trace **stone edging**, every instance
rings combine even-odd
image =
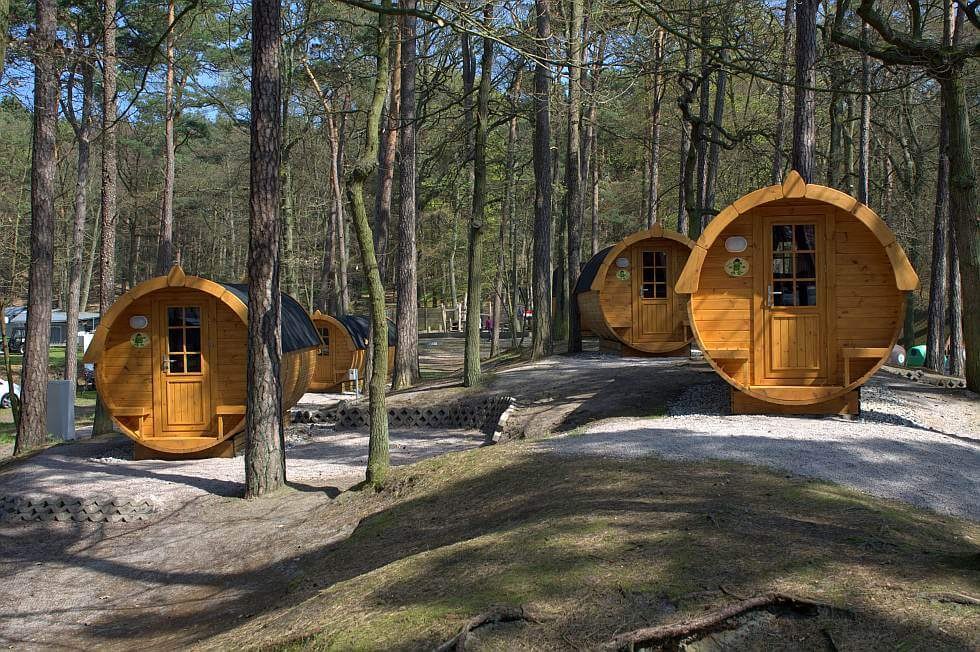
[[[155,506],[147,500],[139,501],[117,498],[94,498],[90,499],[72,498],[52,498],[13,496],[1,496],[0,501],[0,522],[15,521],[129,522],[147,520],[156,510]]]
[[[491,396],[459,400],[451,403],[420,408],[414,407],[388,407],[389,427],[462,428],[476,428],[485,433],[488,441],[498,441],[509,418],[516,408],[516,400],[509,396]],[[290,412],[292,423],[321,423],[333,421],[336,428],[364,429],[369,425],[368,405],[361,402],[343,402],[333,409],[318,411],[294,410]]]

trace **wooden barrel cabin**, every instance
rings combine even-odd
[[[574,288],[583,334],[592,334],[600,338],[602,350],[614,350],[626,355],[655,356],[680,355],[688,353],[691,335],[687,325],[686,296],[675,293],[674,285],[695,243],[683,235],[656,225],[650,229],[635,233],[617,243],[598,252],[583,268]]]
[[[136,443],[136,459],[233,456],[235,437],[244,430],[246,392],[247,330],[247,285],[221,283],[185,274],[180,267],[174,267],[170,274],[145,281],[120,297],[103,317],[83,360],[95,364],[96,388],[115,424]],[[283,353],[281,371],[284,410],[294,406],[307,389],[315,368],[319,336],[306,311],[292,298],[283,293],[281,332]]]
[[[370,321],[369,317],[353,315],[331,316],[317,310],[312,316],[312,320],[317,330],[321,343],[317,351],[316,366],[309,388],[312,392],[342,391],[353,386],[348,376],[349,369],[358,369],[358,377],[365,383],[364,377],[367,349],[369,345]],[[396,340],[394,324],[388,320],[388,350],[387,371],[390,378],[393,369]]]
[[[902,329],[907,292],[917,289],[918,278],[892,231],[874,211],[848,194],[823,186],[805,183],[798,173],[791,171],[783,184],[762,188],[740,198],[717,215],[702,233],[677,283],[676,292],[691,296],[688,309],[693,332],[708,362],[731,386],[734,413],[856,413],[859,409],[858,388],[887,361]]]

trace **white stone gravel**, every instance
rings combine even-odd
[[[95,442],[49,449],[0,473],[0,494],[45,497],[114,497],[151,501],[164,512],[209,494],[224,496],[242,496],[244,489],[244,465],[242,457],[180,461],[132,460],[132,444],[124,440],[112,445]],[[290,482],[322,488],[339,480],[349,480],[362,474],[367,463],[368,435],[367,431],[340,431],[309,425],[290,426],[287,436],[287,477]],[[409,464],[425,458],[479,446],[486,438],[482,432],[474,430],[393,429],[390,433],[391,460],[394,465]]]
[[[632,458],[653,455],[670,459],[716,459],[762,465],[845,485],[876,496],[903,501],[916,506],[980,521],[980,406],[975,395],[930,392],[915,385],[879,374],[863,389],[861,418],[823,417],[732,416],[728,412],[728,386],[719,381],[693,386],[667,408],[670,416],[657,419],[620,418],[599,422],[576,434],[554,438],[538,444],[547,451],[567,455],[591,455],[615,458]]]

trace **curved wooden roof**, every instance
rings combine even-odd
[[[370,330],[370,318],[362,315],[347,315],[333,316],[317,310],[312,315],[313,322],[326,321],[333,322],[335,326],[343,329],[349,334],[356,349],[367,349],[369,344]],[[394,322],[388,318],[388,347],[394,347],[398,341]]]
[[[695,245],[675,287],[675,291],[684,294],[692,294],[698,290],[702,267],[708,251],[727,226],[744,214],[759,206],[782,199],[807,199],[831,205],[851,214],[871,231],[885,249],[893,269],[897,288],[901,291],[911,291],[918,288],[919,279],[894,234],[880,217],[866,205],[849,195],[835,189],[819,185],[805,183],[800,175],[794,170],[788,174],[782,185],[774,185],[756,190],[738,199],[719,213],[706,227]]]
[[[609,265],[618,257],[620,253],[633,244],[646,239],[659,238],[666,238],[680,243],[693,250],[696,243],[686,236],[673,230],[665,229],[658,224],[649,229],[637,232],[596,254],[596,258],[605,253],[601,264],[592,268],[595,272],[588,290],[601,290]],[[576,292],[585,291],[584,288],[580,289],[576,284]]]
[[[108,311],[103,316],[83,359],[87,363],[95,363],[101,357],[109,331],[117,318],[135,301],[156,291],[172,287],[194,289],[213,296],[230,308],[241,320],[243,324],[247,324],[247,295],[243,286],[231,284],[226,285],[200,277],[186,275],[180,266],[174,266],[168,275],[155,277],[139,284],[118,298]],[[304,323],[298,323],[289,332],[296,331],[296,337],[291,339],[289,348],[284,341],[283,352],[305,348],[311,348],[319,345],[319,337],[306,312],[288,295],[283,294],[283,321],[297,322],[300,314]],[[288,334],[284,328],[284,337]]]

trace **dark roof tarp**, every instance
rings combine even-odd
[[[583,268],[576,283],[573,291],[573,295],[590,291],[591,286],[600,267],[613,246],[609,246],[596,253],[586,264]]]
[[[281,329],[282,349],[283,353],[320,346],[321,342],[319,335],[308,314],[298,302],[289,295],[281,293]],[[223,283],[221,284],[241,300],[248,307],[247,284],[240,284]]]
[[[345,327],[350,334],[355,345],[359,349],[366,349],[369,343],[370,325],[370,317],[359,315],[345,315],[336,317]],[[390,347],[395,346],[397,340],[395,326],[391,320],[387,320],[388,324],[388,343]]]

